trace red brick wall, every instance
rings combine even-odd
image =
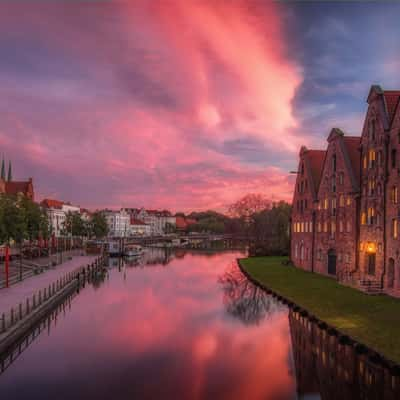
[[[319,200],[316,221],[316,242],[314,250],[315,264],[315,270],[320,273],[324,274],[328,274],[328,251],[336,253],[336,275],[339,280],[346,281],[350,279],[349,273],[356,269],[357,229],[357,198],[358,194],[354,194],[353,184],[345,160],[345,155],[343,151],[344,144],[342,137],[334,135],[330,139],[321,179],[318,195]],[[336,155],[336,172],[334,169],[334,164],[333,159]]]
[[[361,189],[361,215],[366,216],[361,218],[360,235],[360,266],[361,278],[371,280],[379,281],[383,278],[384,264],[384,231],[385,229],[384,210],[385,171],[387,159],[385,141],[386,133],[385,128],[384,115],[382,111],[382,104],[380,96],[376,95],[371,97],[363,129],[361,142],[362,150]],[[368,270],[368,258],[369,256],[367,248],[371,246],[375,252],[375,274],[370,274]],[[374,214],[372,218],[368,218],[368,209],[373,210]],[[375,161],[371,160],[371,151],[375,151]],[[373,123],[375,128],[371,129]]]
[[[309,169],[307,168],[306,155],[306,150],[302,149],[300,155],[300,159],[294,195],[291,222],[291,259],[295,266],[310,271],[312,270],[312,255],[313,217],[313,195],[311,191],[311,177]]]
[[[384,277],[384,285],[386,293],[400,297],[400,223],[399,219],[400,211],[400,158],[400,115],[398,111],[394,118],[390,132],[390,137],[388,149],[388,178],[386,192],[386,273]],[[394,237],[393,233],[392,220],[397,224],[397,238]],[[393,149],[396,153],[395,161],[392,166],[392,153]],[[397,190],[397,195],[395,194],[393,189]]]

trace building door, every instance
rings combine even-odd
[[[336,254],[335,250],[331,249],[328,252],[328,274],[332,275],[336,275]]]
[[[395,268],[395,262],[393,258],[391,258],[389,259],[388,268],[388,282],[387,284],[388,288],[393,288],[394,286]]]
[[[375,275],[376,253],[368,254],[367,259],[368,274],[371,275]]]

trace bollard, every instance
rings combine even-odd
[[[41,304],[42,298],[42,293],[40,289],[39,291],[39,301],[38,299],[39,306]]]
[[[51,296],[51,285],[49,285],[48,292],[48,298],[52,297]]]
[[[46,288],[44,288],[43,301],[46,301]]]
[[[29,298],[27,298],[26,301],[26,314],[28,315],[30,313],[30,309]]]
[[[2,328],[2,332],[5,332],[6,328],[5,314],[3,312],[2,315],[2,325],[1,323]]]
[[[13,325],[14,321],[14,310],[12,307],[10,312],[11,316],[11,325]]]
[[[54,296],[55,290],[55,283],[53,283],[52,288],[52,292]]]
[[[34,293],[33,298],[33,310],[36,306],[36,296]]]
[[[23,316],[22,309],[22,303],[19,303],[19,319],[22,320],[22,314]]]

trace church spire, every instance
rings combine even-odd
[[[12,168],[11,161],[9,161],[8,170],[8,175],[7,179],[9,182],[12,181]]]
[[[5,181],[6,178],[5,173],[5,166],[4,155],[3,157],[1,167],[1,179]]]

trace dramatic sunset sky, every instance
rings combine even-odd
[[[378,83],[388,89],[400,89],[400,4],[346,3],[327,4],[273,3],[265,1],[199,1],[185,0],[157,1],[133,0],[129,1],[19,2],[0,2],[0,154],[13,161],[15,180],[33,176],[37,198],[50,197],[92,208],[130,206],[169,208],[175,211],[215,208],[221,210],[246,193],[261,192],[273,199],[290,199],[294,179],[287,172],[296,168],[298,151],[301,144],[321,148],[331,127],[337,126],[354,135],[359,135],[370,85]]]

